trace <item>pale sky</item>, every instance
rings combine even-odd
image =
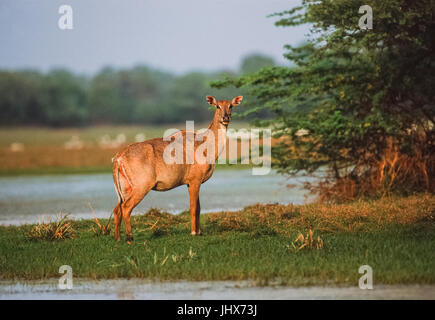
[[[268,14],[287,10],[299,4],[299,0],[122,0],[0,0],[0,69],[16,69],[31,68],[45,71],[57,67],[65,68],[74,72],[91,74],[96,72],[105,66],[122,67],[131,67],[138,64],[144,64],[154,68],[180,73],[196,70],[212,71],[224,68],[237,69],[242,57],[250,53],[260,53],[272,56],[280,64],[286,63],[282,56],[284,44],[299,44],[308,32],[308,26],[293,28],[274,27],[274,22],[278,18],[266,18]],[[60,15],[58,11],[61,4],[71,5],[73,12],[73,30],[62,30],[57,26]]]

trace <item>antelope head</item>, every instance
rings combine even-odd
[[[207,96],[206,98],[208,103],[216,108],[216,113],[215,117],[217,117],[218,121],[226,127],[227,127],[231,119],[231,116],[232,108],[240,104],[243,98],[242,96],[238,96],[234,98],[230,101],[226,100],[221,100],[217,101],[215,97],[211,96]]]

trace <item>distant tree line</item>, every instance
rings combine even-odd
[[[242,61],[240,70],[212,73],[192,72],[179,76],[142,66],[126,69],[105,68],[93,77],[80,76],[65,70],[55,70],[45,73],[34,71],[0,71],[0,125],[25,125],[76,126],[95,124],[128,124],[173,123],[188,120],[202,121],[210,119],[210,112],[205,101],[205,95],[215,95],[221,98],[229,98],[240,93],[240,89],[229,88],[219,89],[211,88],[208,83],[219,78],[224,73],[230,77],[237,76],[257,71],[263,67],[274,65],[272,58],[256,54],[248,56]]]

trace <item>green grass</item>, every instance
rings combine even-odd
[[[361,265],[368,264],[373,268],[375,284],[386,284],[435,283],[435,195],[421,195],[406,198],[385,199],[374,201],[360,201],[348,204],[332,205],[314,204],[298,206],[268,205],[254,205],[240,211],[203,214],[201,219],[203,236],[193,237],[189,235],[189,213],[173,215],[153,209],[144,215],[136,215],[132,220],[134,240],[130,246],[125,241],[115,242],[112,235],[96,237],[91,228],[96,224],[91,220],[74,221],[72,225],[76,234],[76,238],[56,241],[42,241],[29,240],[26,235],[32,229],[32,225],[0,227],[0,277],[4,279],[44,279],[58,276],[59,266],[66,264],[72,266],[74,277],[101,278],[125,278],[134,277],[165,280],[232,280],[251,279],[261,285],[271,283],[297,285],[357,284],[360,276],[358,269]],[[321,249],[304,248],[297,252],[291,244],[300,233],[305,233],[310,229],[314,230],[315,237],[320,236],[324,244]]]

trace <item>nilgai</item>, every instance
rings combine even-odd
[[[224,100],[217,101],[214,96],[206,96],[207,102],[216,108],[215,115],[208,128],[209,136],[205,137],[204,141],[209,137],[214,137],[209,142],[213,142],[214,148],[199,151],[207,156],[207,150],[215,150],[213,155],[211,151],[208,156],[213,161],[197,161],[196,152],[204,142],[197,132],[178,131],[168,139],[158,138],[131,144],[116,154],[113,159],[113,178],[118,197],[118,203],[114,209],[115,235],[116,240],[120,240],[121,222],[124,218],[126,238],[128,242],[133,241],[130,219],[132,211],[150,190],[166,191],[182,185],[188,185],[190,202],[191,230],[191,235],[200,235],[200,208],[199,193],[201,184],[208,180],[213,174],[216,160],[224,148],[227,127],[231,119],[232,108],[240,104],[243,98],[242,96],[237,96],[230,101]],[[191,140],[195,155],[194,160],[184,153],[182,162],[168,163],[165,157],[165,150],[176,138],[180,138],[184,147]],[[187,148],[182,152],[187,153]]]

